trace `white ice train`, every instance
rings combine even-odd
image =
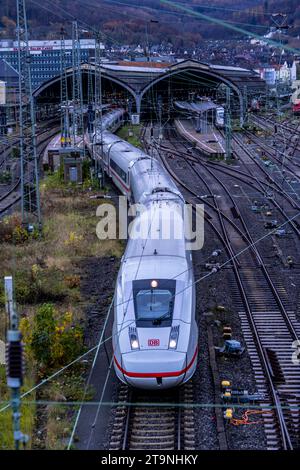
[[[187,250],[183,227],[184,200],[177,187],[159,162],[127,142],[110,133],[107,129],[115,129],[122,115],[121,110],[116,110],[105,117],[103,124],[107,128],[102,131],[103,147],[103,161],[105,170],[122,193],[126,195],[130,204],[142,204],[132,222],[131,233],[118,275],[115,292],[113,334],[114,366],[117,375],[120,380],[135,387],[148,389],[167,388],[179,385],[189,380],[195,371],[197,363],[198,345],[198,329],[195,317],[195,292],[191,252]]]

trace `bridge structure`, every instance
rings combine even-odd
[[[245,107],[250,97],[258,97],[265,93],[266,83],[255,72],[243,68],[219,65],[212,65],[189,59],[172,64],[166,63],[144,62],[145,63],[124,61],[118,62],[102,62],[100,66],[93,63],[81,63],[84,101],[88,103],[88,83],[92,81],[88,77],[101,73],[103,85],[102,90],[113,95],[120,95],[130,103],[131,110],[139,115],[157,99],[164,100],[171,96],[177,99],[187,99],[187,94],[199,93],[214,98],[220,90],[229,87],[232,94],[232,104],[236,110],[242,126],[246,111]],[[33,92],[39,103],[59,100],[60,75],[45,82]],[[72,68],[68,68],[66,72],[72,89],[72,78],[73,72]]]

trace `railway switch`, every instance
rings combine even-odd
[[[248,390],[244,389],[232,388],[231,382],[227,381],[222,381],[221,386],[222,392],[221,397],[224,403],[253,403],[258,402],[264,399],[264,396],[258,393],[250,394]]]

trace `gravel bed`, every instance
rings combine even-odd
[[[212,405],[215,399],[213,381],[209,360],[207,340],[207,314],[210,312],[215,346],[222,345],[222,328],[226,323],[232,328],[233,338],[244,344],[238,312],[238,308],[231,295],[235,279],[232,271],[229,267],[197,284],[197,316],[199,328],[199,346],[198,367],[193,379],[196,403]],[[82,284],[82,289],[95,300],[88,306],[86,316],[86,343],[89,347],[95,344],[100,328],[112,296],[120,260],[106,258],[85,260],[86,277]],[[294,285],[299,285],[300,274],[297,268],[288,270],[284,267],[283,259],[275,253],[274,244],[283,252],[293,252],[297,258],[297,264],[300,259],[300,249],[293,236],[286,240],[276,240],[269,236],[259,247],[264,258],[269,258],[272,275],[276,273],[280,281],[286,288],[288,297],[293,305],[300,305],[300,295]],[[240,359],[217,358],[220,378],[230,380],[234,387],[246,389],[251,393],[256,392],[256,387],[249,356],[246,350]],[[227,426],[227,436],[230,449],[266,449],[266,443],[263,426],[259,424],[254,426]],[[195,407],[197,449],[205,450],[219,449],[214,409],[210,406],[206,408]],[[214,249],[222,248],[221,243],[206,222],[204,247],[193,254],[196,280],[207,273],[204,267]],[[249,208],[252,195],[249,185],[239,183],[250,197],[236,200],[243,217],[247,217],[248,226],[253,228],[251,233],[255,239],[264,234],[263,222],[258,214],[252,213]],[[181,159],[168,159],[170,167],[188,184],[201,194],[207,193],[205,186]],[[114,420],[115,408],[112,409],[107,428],[108,432],[103,447],[108,449],[110,431]],[[222,179],[234,195],[235,191],[233,178],[223,175]],[[112,400],[117,400],[121,384],[116,379],[113,387]],[[225,306],[226,314],[218,315],[215,308],[219,305]],[[221,262],[228,258],[224,249],[217,262]],[[219,184],[213,183],[213,191],[217,190]],[[276,218],[281,221],[280,216],[276,214]],[[234,414],[239,417],[241,412]]]
[[[219,318],[213,313],[212,319],[217,321],[213,328],[215,347],[223,344],[222,335],[222,326],[227,324],[232,328],[233,338],[238,340],[244,345],[244,341],[237,309],[231,296],[232,286],[235,282],[233,272],[229,269],[224,269],[197,284],[197,310],[200,331],[199,340],[199,365],[194,380],[197,387],[197,403],[214,403],[214,393],[207,346],[207,327],[206,314],[215,310],[216,306],[221,305],[225,307],[227,315]],[[218,358],[217,361],[221,380],[226,379],[231,381],[234,387],[246,389],[251,393],[257,391],[250,359],[246,350],[240,359],[232,359]],[[227,438],[230,449],[266,449],[266,444],[263,425],[235,427],[230,424],[227,428]],[[199,449],[217,449],[218,445],[214,411],[205,409],[196,411]],[[207,226],[205,232],[205,242],[201,251],[194,253],[195,277],[198,278],[207,273],[203,266],[212,252],[217,248],[222,248],[221,243]],[[207,194],[207,189],[192,170],[180,158],[168,159],[170,167],[189,185],[200,194]],[[223,254],[217,259],[220,263],[228,258],[223,248]],[[214,184],[213,191],[217,193],[218,184]],[[236,416],[240,416],[240,412]]]

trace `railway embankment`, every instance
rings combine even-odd
[[[96,234],[97,221],[96,210],[101,203],[114,203],[98,196],[103,192],[93,188],[93,182],[87,178],[82,186],[64,185],[58,172],[45,178],[41,184],[41,195],[43,219],[43,229],[41,237],[35,230],[30,236],[22,226],[20,214],[16,213],[1,220],[0,225],[0,276],[13,275],[17,305],[20,314],[26,358],[26,376],[22,392],[27,391],[89,349],[95,344],[102,320],[113,295],[114,283],[123,249],[123,244],[117,240],[100,241]],[[81,400],[91,358],[89,354],[85,359],[76,363],[28,395],[22,406],[21,428],[29,437],[27,448],[64,449],[71,431],[75,407],[68,403]],[[11,412],[9,408],[0,414],[0,448],[9,449],[13,447],[13,437],[10,430]],[[2,279],[0,285],[0,339],[4,341],[7,324]],[[0,367],[0,390],[1,400],[8,399],[4,363]],[[88,389],[85,399],[93,396],[93,389]],[[113,188],[106,188],[106,193],[114,194]]]

